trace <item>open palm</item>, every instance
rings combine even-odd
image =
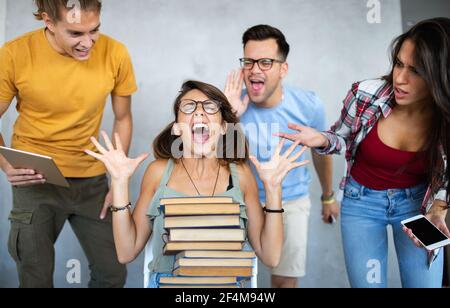
[[[116,148],[114,146],[109,138],[105,132],[101,132],[103,137],[106,145],[106,149],[98,142],[96,138],[92,137],[91,140],[96,147],[99,152],[99,154],[89,150],[85,150],[86,153],[103,162],[108,171],[113,179],[126,179],[130,178],[138,167],[150,154],[143,154],[134,159],[128,158],[125,153],[118,134],[115,134],[115,140]]]
[[[248,94],[242,99],[242,94],[244,79],[244,74],[241,70],[231,72],[228,76],[227,81],[225,87],[224,92],[234,111],[239,118],[244,114],[248,107],[250,100]]]
[[[270,161],[265,163],[261,163],[253,156],[250,157],[250,159],[255,166],[260,178],[262,182],[273,187],[280,185],[287,174],[292,170],[306,165],[310,162],[308,161],[296,162],[304,153],[307,149],[307,147],[303,147],[303,149],[295,154],[291,155],[295,149],[300,143],[300,141],[297,141],[291,145],[291,147],[283,154],[280,153],[285,143],[285,139],[282,139],[278,145],[276,150]]]
[[[299,141],[301,144],[311,148],[318,148],[325,147],[328,142],[325,136],[316,130],[312,128],[300,125],[293,124],[289,124],[289,128],[298,132],[294,134],[278,133],[274,135],[288,140],[295,141]]]

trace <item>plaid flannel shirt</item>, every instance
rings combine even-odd
[[[316,149],[316,152],[323,155],[342,154],[345,148],[345,156],[347,163],[347,172],[339,187],[343,190],[349,178],[358,148],[360,144],[368,134],[381,117],[388,117],[395,106],[394,91],[392,85],[385,81],[380,79],[368,80],[353,84],[352,88],[345,99],[340,119],[333,125],[329,131],[323,133],[329,141],[329,147],[322,149]],[[431,207],[434,200],[439,200],[446,201],[446,189],[447,183],[442,171],[441,183],[438,193],[434,194],[429,187],[426,193],[421,209],[422,213],[426,213]],[[442,156],[445,169],[447,160],[443,152]]]

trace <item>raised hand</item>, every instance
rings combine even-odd
[[[148,158],[149,154],[147,153],[141,155],[134,159],[128,158],[125,153],[121,142],[118,134],[115,134],[115,140],[116,148],[114,146],[109,138],[105,132],[101,132],[105,142],[106,149],[98,142],[96,138],[92,137],[91,140],[101,154],[93,152],[89,150],[85,150],[85,153],[92,156],[97,159],[103,162],[105,166],[110,174],[113,180],[126,180],[130,178],[138,167],[144,160]]]
[[[312,128],[300,125],[293,124],[289,124],[289,128],[298,132],[294,134],[281,133],[273,134],[276,136],[293,141],[297,141],[301,144],[311,148],[323,148],[328,145],[328,141],[326,137],[316,130]]]
[[[237,117],[241,117],[245,112],[247,110],[248,106],[250,100],[248,94],[242,100],[242,91],[243,87],[244,75],[242,70],[236,70],[238,71],[233,71],[228,75],[225,87],[224,93],[228,100],[232,106],[234,112],[236,113]]]
[[[283,154],[280,153],[286,141],[283,138],[278,145],[276,150],[270,161],[265,163],[260,163],[255,156],[251,156],[250,159],[255,166],[261,180],[267,186],[272,188],[280,186],[283,180],[288,173],[292,170],[306,165],[310,162],[308,161],[297,162],[298,157],[299,159],[307,149],[307,147],[303,147],[303,149],[295,154],[291,155],[295,149],[300,143],[299,141],[294,142],[288,150]]]

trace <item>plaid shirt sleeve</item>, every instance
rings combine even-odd
[[[435,200],[444,201],[442,202],[447,202],[447,192],[446,188],[448,185],[448,181],[447,181],[438,192],[433,198],[430,188],[425,196],[424,201],[421,208],[421,213],[425,214],[430,210],[433,205]]]
[[[339,120],[333,125],[329,131],[322,133],[327,138],[329,142],[329,146],[325,148],[319,149],[315,149],[317,153],[322,155],[343,154],[346,149],[346,145],[352,132],[352,127],[357,114],[357,94],[359,86],[359,83],[354,83],[351,89],[348,93],[343,103],[343,108]]]
[[[441,201],[445,201],[446,203],[447,199],[447,192],[445,188],[444,188],[440,189],[435,198],[436,199]],[[448,185],[448,181],[445,185],[445,187]]]
[[[447,202],[447,189],[449,182],[448,184],[448,179],[445,178],[445,174],[444,173],[442,180],[443,185],[441,187],[437,194],[436,193],[435,199]],[[447,158],[445,154],[443,154],[444,168],[443,170],[446,170],[448,162],[447,163]]]

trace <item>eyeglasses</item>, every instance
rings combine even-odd
[[[263,58],[256,60],[249,58],[242,58],[240,59],[241,67],[244,69],[248,70],[252,70],[254,66],[255,63],[258,63],[258,67],[263,71],[267,71],[271,69],[272,68],[274,63],[284,63],[284,61],[282,61],[274,59],[267,58]]]
[[[196,101],[188,99],[186,99],[181,101],[180,105],[179,110],[185,114],[189,115],[193,113],[197,108],[197,104],[201,104],[204,111],[208,114],[213,115],[217,113],[220,109],[221,107],[221,103],[213,100],[200,101]]]

